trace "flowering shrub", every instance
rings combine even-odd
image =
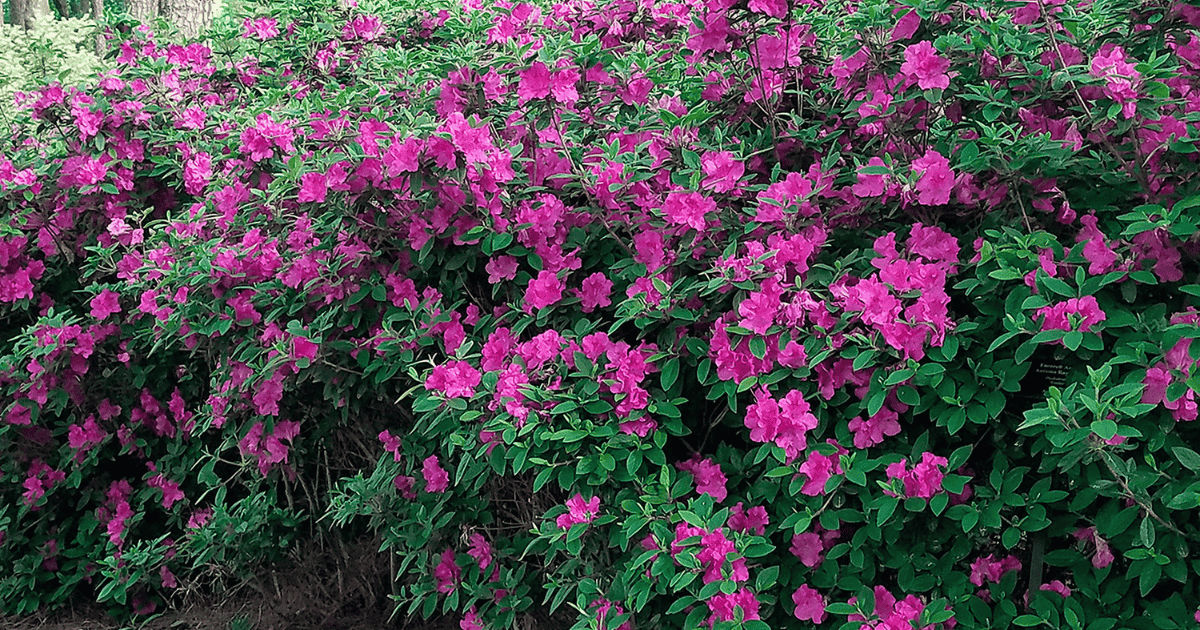
[[[806,623],[849,628],[1184,627],[1195,620],[1200,456],[1195,450],[1198,226],[1196,126],[1200,119],[1199,12],[1185,4],[799,2],[419,4],[423,8],[302,0],[229,21],[208,44],[164,45],[136,31],[94,89],[45,85],[23,99],[40,135],[6,138],[0,165],[0,289],[3,488],[0,605],[21,613],[87,596],[123,612],[149,612],[221,567],[233,573],[275,557],[304,528],[370,528],[398,558],[394,595],[404,614],[449,615],[464,628],[510,628],[535,611],[574,615],[577,628],[770,628]]]

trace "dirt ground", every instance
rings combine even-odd
[[[346,545],[336,549],[310,549],[296,553],[292,560],[263,573],[222,597],[204,596],[182,587],[169,608],[137,622],[121,624],[112,620],[101,605],[85,604],[24,618],[0,617],[0,629],[9,630],[374,630],[386,628],[405,630],[459,630],[458,619],[405,619],[400,614],[389,623],[392,603],[387,597],[389,568],[386,554],[378,553],[378,540],[364,540],[354,545]]]

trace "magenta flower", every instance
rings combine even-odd
[[[1053,592],[1059,594],[1061,597],[1066,598],[1070,597],[1071,591],[1064,583],[1059,580],[1054,580],[1052,581],[1041,585],[1040,590]]]
[[[185,190],[188,194],[195,195],[202,193],[212,177],[212,158],[208,153],[200,152],[193,155],[186,161],[184,169],[184,176]]]
[[[300,189],[298,194],[297,201],[302,202],[324,202],[326,198],[328,182],[325,174],[315,172],[311,172],[302,174]]]
[[[719,465],[715,463],[710,459],[701,459],[699,454],[694,454],[691,460],[676,464],[679,469],[692,473],[695,480],[697,493],[708,494],[718,502],[723,501],[727,495],[726,483],[727,479],[721,470]]]
[[[971,574],[970,579],[971,583],[977,586],[983,586],[989,583],[999,583],[1005,573],[1012,571],[1020,571],[1021,563],[1016,557],[1011,555],[1001,560],[996,559],[991,554],[979,558],[971,564]]]
[[[744,510],[742,502],[738,502],[732,509],[728,522],[730,528],[743,533],[753,533],[759,536],[765,536],[765,527],[769,522],[768,515],[764,506],[753,506],[748,510]]]
[[[276,18],[260,18],[253,20],[249,18],[245,18],[242,23],[243,29],[242,38],[248,38],[255,37],[261,41],[265,41],[279,35]]]
[[[552,305],[561,300],[564,287],[563,281],[557,277],[555,272],[543,269],[536,278],[530,281],[524,298],[527,311],[538,310]]]
[[[109,435],[97,424],[94,415],[88,415],[83,424],[84,425],[72,425],[69,428],[68,443],[71,449],[87,450],[103,441]]]
[[[181,491],[178,483],[170,480],[161,474],[157,474],[146,483],[149,487],[161,490],[163,494],[162,499],[162,504],[165,509],[170,509],[174,503],[185,498],[185,494]]]
[[[701,183],[701,187],[710,189],[716,192],[728,192],[736,188],[745,171],[744,164],[736,158],[732,152],[728,151],[708,152],[701,158],[702,169],[706,177]]]
[[[710,627],[718,621],[732,621],[736,619],[736,609],[741,609],[743,621],[756,620],[760,619],[759,614],[759,602],[755,594],[746,587],[743,587],[734,593],[726,594],[719,592],[706,601],[711,613],[708,623]]]
[[[822,538],[820,534],[813,532],[805,532],[793,536],[789,551],[796,557],[806,566],[812,568],[818,566],[821,561],[821,555],[824,551],[825,546]]]
[[[886,474],[889,480],[898,479],[903,481],[905,496],[910,497],[916,497],[928,499],[942,491],[941,484],[945,474],[942,468],[948,465],[948,459],[926,452],[922,454],[922,460],[910,470],[907,469],[907,458],[889,465],[886,469]]]
[[[824,596],[807,585],[803,585],[793,593],[792,598],[795,605],[794,616],[799,620],[807,620],[817,624],[823,623],[827,614],[825,610],[827,602]]]
[[[594,496],[588,501],[584,500],[582,494],[577,494],[566,501],[568,512],[557,517],[556,524],[562,529],[567,529],[576,524],[588,524],[595,520],[598,513],[600,501],[598,496]]]
[[[1092,326],[1106,320],[1106,315],[1099,307],[1096,297],[1089,295],[1081,298],[1071,298],[1066,301],[1040,308],[1036,312],[1037,317],[1044,317],[1042,330],[1055,330],[1072,331],[1076,329],[1072,322],[1072,318],[1078,321],[1078,332],[1088,332]]]
[[[464,615],[463,619],[460,622],[460,630],[486,630],[476,610],[475,606],[472,606]]]
[[[880,174],[874,175],[862,173],[860,167],[860,171],[857,175],[857,183],[853,185],[852,192],[857,196],[861,198],[875,197],[883,195],[885,191],[887,182],[887,175]],[[867,166],[878,167],[886,165],[882,158],[876,156],[871,158],[863,168]]]
[[[611,303],[610,295],[614,284],[603,272],[595,272],[583,280],[581,288],[577,292],[581,300],[581,305],[584,312],[589,313],[598,308],[608,307]]]
[[[523,105],[530,100],[549,97],[552,89],[551,75],[547,66],[539,61],[535,61],[529,68],[519,72],[520,79],[517,91],[519,104]]]
[[[100,294],[93,298],[89,303],[91,309],[90,314],[98,320],[102,321],[110,315],[122,312],[119,302],[119,294],[108,289],[103,289]]]
[[[935,88],[945,89],[949,87],[949,81],[950,77],[947,72],[950,66],[950,61],[939,56],[930,41],[922,41],[906,47],[904,55],[905,61],[899,70],[911,80],[915,80],[921,90]]]
[[[1092,559],[1092,563],[1095,568],[1103,568],[1109,566],[1115,559],[1107,542],[1098,533],[1095,527],[1087,527],[1076,530],[1072,535],[1077,539],[1083,541],[1089,541],[1095,544],[1095,552]]]
[[[849,452],[832,440],[826,441],[836,446],[838,450],[831,455],[823,455],[815,450],[810,451],[806,460],[799,468],[799,473],[806,476],[808,480],[801,488],[801,493],[810,496],[817,496],[823,493],[826,484],[833,474],[842,474],[840,463],[841,455]]]
[[[492,284],[497,284],[503,280],[511,280],[515,278],[518,267],[518,263],[515,257],[508,255],[504,255],[489,259],[489,261],[485,266],[485,270],[489,273],[488,282]]]
[[[703,232],[706,224],[706,215],[711,212],[715,212],[717,208],[714,201],[697,192],[676,191],[669,194],[662,207],[669,224],[674,225],[684,225]]]
[[[607,628],[606,618],[610,616],[614,617],[618,617],[626,613],[622,607],[614,602],[602,598],[592,602],[595,609],[595,615],[599,628]],[[614,630],[632,630],[632,622],[627,620]]]
[[[440,561],[434,570],[434,576],[437,583],[437,592],[447,594],[453,592],[457,586],[461,578],[461,569],[456,563],[456,555],[452,549],[447,548],[440,557]]]
[[[373,15],[359,15],[345,25],[342,31],[343,38],[348,39],[353,39],[357,38],[367,41],[373,41],[382,35],[385,30],[382,20],[379,16]]]
[[[1090,262],[1088,273],[1094,275],[1104,274],[1116,270],[1118,257],[1114,250],[1106,243],[1105,236],[1097,227],[1097,217],[1093,214],[1080,217],[1080,221],[1084,226],[1079,232],[1076,238],[1077,242],[1084,242],[1083,256]]]
[[[862,449],[882,443],[885,436],[894,436],[898,434],[901,428],[898,422],[898,414],[885,406],[875,415],[866,420],[856,417],[849,422],[849,428],[854,434],[853,444],[857,448]]]
[[[778,19],[783,19],[787,16],[788,4],[785,0],[750,0],[748,7],[751,12],[762,13]]]
[[[1142,78],[1134,64],[1126,61],[1125,52],[1120,46],[1112,45],[1108,50],[1097,54],[1092,60],[1090,71],[1091,76],[1105,80],[1104,94],[1121,105],[1122,115],[1127,119],[1132,118],[1135,112],[1138,95],[1137,88]]]
[[[481,373],[467,362],[453,360],[435,367],[425,381],[426,391],[439,391],[449,398],[471,398],[475,392],[475,388],[481,383]]]
[[[920,176],[916,183],[916,188],[918,195],[918,202],[923,205],[940,205],[949,203],[950,194],[954,186],[955,176],[949,165],[949,160],[936,151],[930,148],[921,158],[913,161],[912,168],[914,172],[919,172]]]
[[[432,455],[424,460],[422,471],[426,485],[426,491],[433,493],[443,493],[449,488],[449,479],[448,472],[442,468],[437,455]]]
[[[484,536],[478,533],[475,533],[470,536],[469,541],[471,547],[468,551],[469,555],[476,560],[480,569],[484,571],[492,562],[492,548],[490,544]]]

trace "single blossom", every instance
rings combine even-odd
[[[434,493],[443,493],[449,488],[449,476],[447,471],[442,468],[437,455],[432,455],[424,460],[422,472],[426,483],[426,491]]]
[[[922,41],[906,47],[904,55],[905,60],[899,71],[915,81],[922,90],[934,88],[945,89],[949,87],[950,76],[947,72],[950,66],[950,61],[939,56],[930,41]]]
[[[599,510],[599,497],[594,496],[589,500],[585,501],[582,494],[577,494],[566,501],[568,512],[557,517],[556,524],[562,529],[567,529],[576,524],[587,524],[595,520]]]
[[[800,621],[810,621],[817,624],[822,624],[827,615],[825,609],[827,605],[827,599],[817,591],[807,585],[802,585],[793,593],[792,598],[795,608],[793,614]]]

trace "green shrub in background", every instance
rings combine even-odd
[[[570,611],[581,628],[877,627],[1188,628],[1197,610],[1200,456],[1196,451],[1200,192],[1195,143],[1200,115],[1200,12],[1185,4],[1037,2],[631,2],[428,6],[297,0],[219,23],[211,44],[171,45],[140,33],[114,56],[120,73],[83,92],[52,86],[36,92],[35,135],[7,138],[0,166],[0,325],[12,333],[0,339],[0,532],[0,605],[23,613],[87,596],[128,614],[168,604],[212,571],[277,558],[296,536],[371,530],[397,558],[396,597],[408,614],[451,614],[464,629],[511,628],[536,610]]]
[[[66,83],[94,83],[97,72],[106,65],[95,55],[94,40],[95,26],[93,21],[82,19],[58,19],[48,16],[38,16],[29,31],[7,24],[0,25],[0,123],[11,122],[15,117],[14,94],[56,81]]]

